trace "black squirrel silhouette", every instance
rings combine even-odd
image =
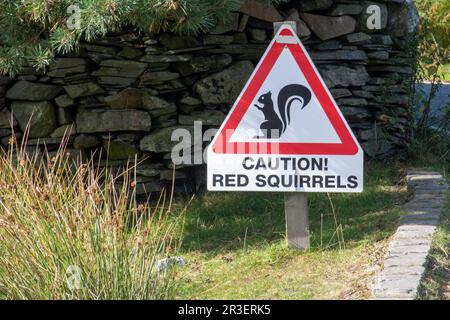
[[[256,136],[255,139],[274,139],[279,138],[285,132],[291,121],[291,106],[294,101],[298,101],[302,103],[302,110],[307,106],[311,99],[311,93],[309,89],[302,85],[296,84],[290,84],[282,88],[279,93],[277,99],[277,103],[278,115],[275,110],[274,103],[272,99],[272,92],[270,91],[262,95],[258,98],[258,102],[263,105],[261,108],[258,104],[253,105],[264,114],[265,120],[260,126],[261,131],[263,132],[263,136]]]

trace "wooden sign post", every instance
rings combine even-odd
[[[304,250],[308,249],[310,245],[309,226],[309,209],[308,205],[307,194],[302,192],[289,192],[284,195],[285,208],[286,230],[286,234],[287,244],[289,248],[300,249]],[[274,22],[274,34],[275,36],[283,24],[289,24],[296,33],[297,31],[297,25],[295,21],[286,21],[282,22]]]
[[[309,211],[308,202],[306,193],[298,192],[291,193],[285,193],[285,214],[286,220],[287,244],[289,248],[302,249],[308,249],[310,245],[309,226],[309,217],[308,219]]]

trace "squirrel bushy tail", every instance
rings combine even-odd
[[[293,102],[296,101],[302,102],[302,109],[310,102],[311,98],[311,93],[305,86],[297,84],[291,84],[286,86],[281,89],[278,95],[278,109],[279,113],[283,126],[282,133],[284,133],[290,123],[291,119],[290,109]]]

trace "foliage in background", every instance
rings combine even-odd
[[[431,90],[427,93],[417,85],[418,92],[414,92],[413,113],[414,129],[410,151],[412,156],[421,158],[426,161],[434,160],[450,163],[450,141],[449,137],[450,117],[450,104],[441,107],[441,111],[436,113],[431,109],[431,104],[442,84],[442,80],[448,77],[441,72],[448,67],[450,55],[450,2],[446,0],[415,0],[421,18],[419,33],[414,41],[416,65],[415,83],[419,84],[429,80]]]
[[[450,2],[446,0],[414,0],[415,3],[418,9],[421,20],[421,27],[424,31],[428,31],[430,32],[429,36],[435,38],[441,49],[449,53],[450,41]]]
[[[419,11],[420,19],[420,25],[419,36],[420,38],[418,50],[419,54],[419,77],[423,79],[438,82],[443,78],[443,74],[441,73],[442,67],[450,63],[450,2],[447,0],[416,0],[415,2]]]
[[[15,145],[15,152],[0,152],[0,299],[166,299],[172,296],[172,271],[157,272],[157,262],[177,249],[177,240],[173,238],[174,228],[178,223],[162,205],[137,204],[133,188],[126,187],[132,178],[127,172],[114,176],[100,170],[91,162],[76,165],[63,148],[54,153],[26,155],[25,148],[19,149]],[[121,180],[123,187],[114,187]]]
[[[156,33],[160,31],[170,31],[181,34],[193,34],[207,30],[215,26],[217,22],[225,20],[230,12],[239,9],[242,0],[90,0],[1,0],[0,5],[0,73],[12,76],[18,73],[25,64],[38,69],[46,67],[56,53],[67,53],[76,49],[81,39],[92,40],[103,36],[110,32],[119,30],[125,27],[131,27],[146,33]],[[74,23],[77,13],[80,17],[79,29]],[[80,10],[74,12],[73,5],[77,6]],[[75,28],[68,27],[68,22],[72,24]],[[259,1],[272,2],[267,0]]]

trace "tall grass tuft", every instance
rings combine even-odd
[[[0,151],[0,299],[162,299],[171,298],[173,294],[173,277],[171,271],[157,272],[156,261],[174,252],[178,242],[172,235],[177,222],[173,217],[168,218],[168,212],[163,206],[137,203],[133,187],[133,171],[131,166],[123,172],[115,175],[95,165],[93,160],[82,163],[68,156],[64,147],[53,153],[46,152],[30,154],[24,148],[14,143],[8,151]]]

